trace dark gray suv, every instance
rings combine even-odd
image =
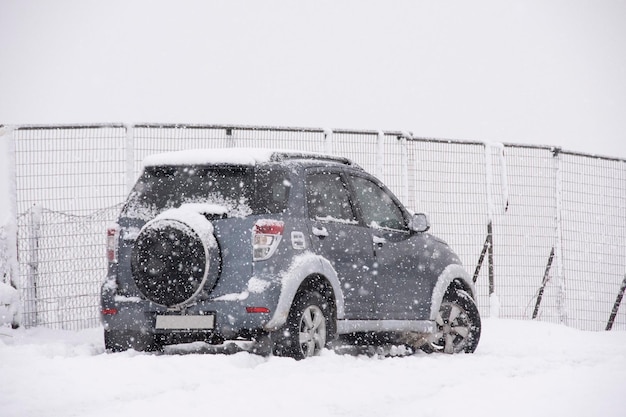
[[[430,352],[474,352],[482,330],[472,282],[455,253],[441,240],[427,233],[429,224],[424,214],[411,215],[382,183],[346,158],[310,153],[248,149],[176,151],[147,158],[141,175],[129,196],[116,225],[108,229],[108,275],[100,293],[106,350],[160,350],[164,345],[200,341],[215,345],[238,341],[255,352],[300,358],[314,355],[338,337],[354,340],[378,340],[375,335]]]

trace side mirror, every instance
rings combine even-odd
[[[430,228],[430,224],[427,215],[423,213],[418,213],[413,215],[409,226],[412,231],[419,232],[427,232]]]

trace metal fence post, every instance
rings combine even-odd
[[[126,186],[128,193],[133,188],[135,179],[135,171],[134,162],[135,154],[134,131],[134,125],[125,125],[126,137],[126,144],[125,142],[126,150]]]
[[[228,142],[227,147],[236,147],[237,145],[237,140],[234,134],[234,130],[233,127],[226,127],[225,131],[227,142]]]
[[[6,147],[7,169],[5,173],[8,179],[9,219],[9,223],[7,229],[7,254],[8,262],[9,282],[14,288],[19,289],[18,284],[18,273],[17,232],[17,187],[16,182],[17,178],[16,173],[16,153],[14,128],[10,126],[0,127],[0,137],[4,136],[7,140]]]
[[[556,271],[557,284],[559,289],[557,303],[559,314],[559,319],[561,323],[567,325],[568,316],[566,306],[566,288],[565,279],[563,273],[563,256],[562,245],[563,241],[562,228],[562,208],[563,200],[562,165],[561,148],[553,148],[553,159],[555,162],[555,203],[556,210],[555,227],[556,240],[555,247]]]
[[[384,141],[385,135],[383,131],[378,131],[377,138],[376,165],[375,170],[375,174],[378,179],[382,180],[384,174],[383,170],[384,166]]]
[[[402,194],[401,199],[405,204],[409,204],[409,184],[408,151],[408,147],[407,140],[412,136],[408,133],[403,132],[400,139],[401,145],[401,186]]]
[[[552,264],[554,259],[555,251],[554,247],[552,247],[545,270],[543,280],[537,295],[537,298],[534,310],[533,309],[532,319],[536,319],[538,315],[544,292],[547,284],[550,278],[550,272]]]
[[[493,223],[495,212],[495,207],[492,189],[494,181],[493,176],[492,153],[492,145],[488,143],[484,143],[485,157],[485,164],[487,208],[488,221],[487,228],[487,236],[481,259],[484,259],[485,251],[488,258],[489,299],[490,301],[490,317],[499,317],[500,303],[495,290],[495,280],[493,246]],[[475,279],[478,277],[479,269],[475,271]]]
[[[7,251],[9,280],[9,284],[19,291],[21,287],[19,280],[18,234],[17,221],[18,210],[17,205],[17,182],[16,157],[15,128],[10,126],[8,127],[3,127],[0,136],[5,136],[8,140],[6,149],[7,151],[7,167],[9,202],[9,223],[7,229]],[[23,320],[20,313],[18,313],[18,326]],[[22,300],[20,299],[19,311],[23,311],[21,304]]]
[[[42,210],[41,206],[36,205],[31,208],[29,216],[28,231],[29,236],[28,241],[29,245],[28,250],[29,255],[28,262],[28,271],[24,294],[24,305],[26,317],[25,324],[30,327],[38,325],[38,296],[39,274],[39,242],[40,238]]]
[[[491,221],[488,224],[488,237],[489,241],[488,252],[488,265],[489,287],[489,295],[492,296],[495,294],[495,280],[494,271],[493,238],[493,225]]]
[[[329,154],[334,154],[333,131],[331,129],[325,129],[324,132],[324,153]]]
[[[605,330],[609,332],[612,328],[619,309],[625,292],[626,292],[626,274],[625,274],[617,296],[614,304],[608,321]]]

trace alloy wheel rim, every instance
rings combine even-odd
[[[317,306],[311,305],[304,310],[300,321],[299,332],[299,342],[301,351],[304,357],[310,357],[315,355],[324,348],[326,341],[326,321],[322,310]]]
[[[436,318],[437,331],[434,335],[432,344],[435,349],[449,354],[461,352],[465,348],[470,332],[471,323],[468,314],[462,307],[455,303],[449,302],[443,302]]]

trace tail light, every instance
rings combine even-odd
[[[117,254],[118,245],[119,227],[116,225],[110,226],[107,230],[107,239],[106,243],[107,249],[107,256],[108,262],[112,263],[116,263],[118,260],[118,252]]]
[[[265,307],[255,306],[249,306],[247,307],[246,308],[246,312],[249,313],[268,313],[270,312],[269,308]]]
[[[282,237],[284,229],[284,222],[273,220],[260,220],[255,223],[253,230],[253,259],[256,261],[269,259],[274,254]]]

